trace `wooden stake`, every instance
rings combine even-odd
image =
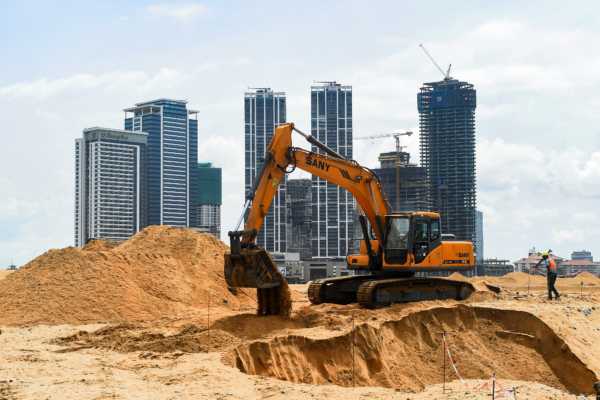
[[[493,383],[492,396],[492,400],[496,399],[495,398],[495,372],[493,375]]]
[[[445,394],[445,387],[446,377],[445,373],[446,369],[446,362],[445,335],[445,331],[443,334],[443,341],[442,345],[443,355],[443,376],[444,374],[443,383],[443,394]]]
[[[211,292],[209,287],[208,298],[208,332],[208,342],[207,355],[210,351],[210,310],[211,296]]]
[[[355,318],[354,314],[355,312],[353,310],[352,315],[352,386],[354,389],[355,385]]]

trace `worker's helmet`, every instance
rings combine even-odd
[[[543,254],[542,252],[542,257],[544,258],[548,258],[549,254],[548,256],[548,252],[544,252]]]

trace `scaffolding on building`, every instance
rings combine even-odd
[[[421,165],[427,169],[427,182],[430,186],[427,189],[426,201],[428,210],[440,213],[444,232],[455,235],[457,240],[472,242],[477,253],[476,224],[476,184],[475,161],[475,122],[476,92],[472,84],[450,78],[439,82],[425,83],[418,95],[418,108],[420,116],[420,139]]]

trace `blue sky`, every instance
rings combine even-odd
[[[189,100],[189,107],[199,111],[200,159],[224,168],[223,232],[232,228],[243,204],[243,94],[247,87],[270,87],[288,96],[288,120],[307,130],[309,125],[310,87],[313,80],[333,80],[354,87],[354,117],[355,137],[406,129],[419,130],[415,96],[423,82],[439,80],[442,76],[418,46],[422,42],[444,68],[451,62],[453,77],[473,83],[478,92],[477,125],[477,156],[478,206],[484,213],[485,256],[518,260],[533,246],[568,257],[573,250],[590,249],[600,259],[600,123],[600,54],[599,6],[597,2],[402,2],[398,1],[210,2],[118,2],[0,1],[0,160],[0,269],[12,259],[20,266],[49,249],[73,245],[74,140],[86,126],[123,127],[123,109],[141,101],[164,97]],[[368,166],[376,166],[378,153],[394,149],[393,139],[355,142],[355,159]],[[404,140],[414,160],[418,160],[418,134]]]

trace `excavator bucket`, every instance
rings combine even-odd
[[[242,287],[268,289],[278,286],[282,283],[283,277],[276,265],[267,251],[257,246],[252,249],[248,248],[243,249],[239,255],[228,253],[225,254],[225,277],[227,284],[231,287]]]
[[[268,252],[261,248],[252,244],[242,250],[232,239],[232,251],[225,253],[225,266],[224,271],[227,284],[231,287],[257,288],[257,315],[274,315],[289,316],[291,311],[291,297],[287,283]]]

